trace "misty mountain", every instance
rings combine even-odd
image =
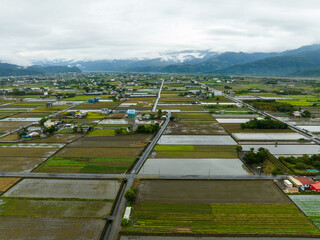
[[[47,67],[40,66],[36,66],[24,67],[12,64],[2,63],[0,63],[0,76],[15,76],[28,75],[47,74],[68,73],[69,73],[73,72],[78,73],[82,71],[78,68],[76,67],[58,66],[45,66]]]
[[[320,64],[320,47],[316,48],[316,49],[304,52],[298,51],[298,53],[292,52],[283,53],[279,56],[271,57],[251,62],[245,64],[237,65],[232,66],[219,71],[215,71],[215,73],[226,74],[254,75],[294,75],[298,72],[303,75],[303,70],[309,69],[314,67]]]

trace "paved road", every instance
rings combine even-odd
[[[157,107],[158,102],[161,96],[161,92],[163,87],[164,81],[163,79],[161,85],[161,86],[157,95],[158,96],[153,106],[152,111],[153,112],[155,112]]]
[[[120,196],[116,199],[116,203],[115,204],[120,206],[113,212],[112,216],[114,220],[108,224],[107,230],[102,238],[104,240],[108,239],[112,240],[116,239],[121,225],[122,216],[126,205],[126,200],[124,196],[125,191],[129,190],[133,184],[133,180],[136,176],[136,175],[139,171],[147,158],[163,133],[167,126],[170,121],[171,113],[172,112],[168,112],[166,121],[163,123],[160,129],[156,135],[145,150],[140,157],[140,158],[132,169],[130,174],[127,175],[128,182],[126,184],[125,189]]]
[[[57,173],[48,173],[28,172],[30,173],[24,172],[0,172],[0,177],[14,177],[35,178],[51,178],[72,179],[120,179],[128,177],[130,177],[130,175],[122,174],[80,174],[82,173],[77,174]]]
[[[242,101],[226,94],[222,93],[223,96],[229,99],[246,107],[251,110],[260,114],[261,115],[266,117],[267,116],[271,118],[282,122],[287,124],[291,129],[300,134],[320,145],[320,140],[317,136],[298,127],[288,122],[287,122],[280,118],[274,116],[266,112],[255,108],[249,104]],[[217,91],[213,88],[209,87],[208,89],[211,91]],[[203,84],[201,85],[205,86],[207,85]]]

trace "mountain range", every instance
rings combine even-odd
[[[130,72],[148,72],[171,73],[204,73],[221,74],[244,75],[263,75],[286,76],[311,76],[313,77],[320,76],[320,44],[316,44],[301,47],[297,49],[280,52],[263,53],[261,52],[252,53],[238,52],[226,52],[220,53],[207,50],[202,51],[190,50],[170,52],[161,55],[157,58],[145,59],[123,59],[78,61],[74,60],[36,61],[33,66],[27,67],[23,67],[11,64],[0,63],[0,76],[17,75],[47,74],[50,73],[82,72],[98,72],[107,71]]]

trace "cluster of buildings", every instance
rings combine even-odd
[[[306,191],[320,192],[320,182],[314,181],[316,180],[308,177],[295,177],[291,176],[286,180],[284,180],[284,183],[286,187],[287,187],[285,191],[288,193],[298,193],[301,191]]]

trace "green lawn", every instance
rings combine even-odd
[[[134,205],[131,224],[122,230],[126,232],[174,233],[201,233],[205,234],[220,233],[275,233],[280,234],[284,233],[289,234],[319,234],[320,232],[298,209],[294,204],[211,204],[195,205],[185,204],[156,204],[143,203]]]

